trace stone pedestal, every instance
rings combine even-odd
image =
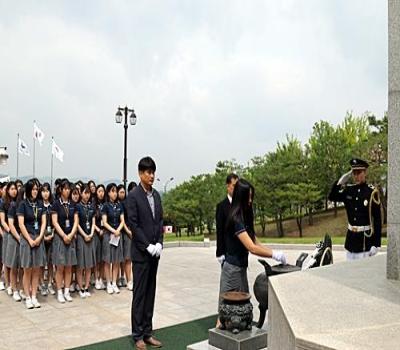
[[[187,347],[188,350],[262,350],[267,348],[267,334],[266,330],[260,329],[253,327],[251,331],[243,331],[236,335],[231,332],[222,330],[216,328],[209,330],[209,340],[194,344]]]
[[[400,340],[400,281],[386,280],[386,254],[381,254],[375,257],[363,259],[357,261],[340,263],[309,270],[273,277],[269,281],[268,345],[268,350],[324,350],[341,349],[364,350],[386,349],[391,350],[399,348]]]

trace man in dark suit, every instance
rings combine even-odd
[[[216,211],[216,237],[217,241],[216,248],[216,256],[220,264],[222,265],[225,259],[225,250],[226,252],[225,243],[225,228],[227,219],[231,205],[234,187],[238,179],[237,175],[232,173],[228,175],[226,179],[227,195],[221,202],[217,204]]]
[[[153,159],[148,156],[140,160],[138,167],[140,180],[140,184],[128,194],[126,202],[127,218],[128,226],[133,232],[131,251],[133,266],[134,287],[131,313],[132,327],[132,335],[137,349],[142,350],[147,349],[146,344],[156,347],[162,347],[161,342],[154,338],[152,334],[152,321],[154,309],[156,286],[156,280],[158,265],[163,246],[163,214],[161,200],[159,193],[152,187],[154,182],[155,177],[156,165]]]
[[[226,246],[225,242],[225,238],[226,224],[230,209],[232,201],[232,197],[235,185],[238,180],[238,175],[232,173],[227,176],[226,180],[227,196],[221,202],[217,204],[216,211],[216,256],[218,261],[222,266],[225,260]],[[217,328],[220,323],[218,318],[217,323]],[[222,301],[219,299],[219,303]]]

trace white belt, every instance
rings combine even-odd
[[[354,226],[350,224],[348,224],[348,229],[353,232],[363,232],[371,230],[371,226],[370,225],[366,226]]]

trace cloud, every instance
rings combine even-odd
[[[9,16],[0,19],[0,39],[3,45],[0,60],[0,86],[2,93],[0,108],[2,126],[1,139],[9,148],[11,160],[5,170],[15,175],[15,148],[17,131],[28,141],[32,134],[32,123],[35,118],[48,137],[53,135],[65,153],[65,163],[56,165],[56,176],[92,177],[99,180],[122,177],[123,128],[113,122],[117,105],[134,107],[138,118],[137,125],[129,128],[129,177],[136,175],[136,163],[141,156],[150,154],[157,160],[160,179],[173,177],[179,182],[196,173],[212,171],[218,160],[235,158],[242,162],[273,149],[287,134],[293,134],[303,141],[307,139],[314,122],[322,118],[337,124],[349,109],[359,113],[369,110],[381,116],[387,107],[387,7],[380,1],[309,0],[305,1],[228,1],[183,2],[179,1],[119,2],[89,1],[82,4],[67,2],[0,4],[0,10],[8,12]],[[50,171],[50,142],[38,151],[38,176],[48,175]],[[28,174],[32,167],[31,160],[21,158],[21,174]]]

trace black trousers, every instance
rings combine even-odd
[[[139,263],[133,263],[133,269],[134,289],[133,293],[131,314],[132,334],[134,341],[145,339],[151,337],[153,328],[152,325],[156,288],[156,281],[159,259],[152,258],[149,262]]]

